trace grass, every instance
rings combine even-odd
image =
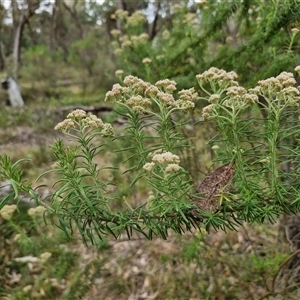
[[[58,228],[43,223],[41,218],[34,225],[24,210],[21,214],[16,213],[12,220],[25,234],[20,238],[14,227],[8,221],[0,220],[0,232],[5,238],[1,245],[2,257],[0,265],[1,282],[4,283],[0,295],[5,299],[129,299],[137,299],[258,299],[268,292],[269,286],[281,263],[288,255],[276,250],[274,246],[277,236],[277,225],[243,226],[236,232],[212,232],[208,235],[198,231],[181,236],[171,233],[167,241],[156,239],[149,241],[137,235],[129,242],[125,236],[116,241],[109,237],[97,247],[85,247],[79,239],[79,233],[75,232],[70,241]],[[16,258],[31,255],[38,258],[45,252],[50,252],[51,256],[45,263],[15,263]],[[283,277],[277,277],[276,286],[283,285]],[[294,296],[289,292],[288,296]]]

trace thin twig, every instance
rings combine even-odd
[[[276,279],[280,272],[282,268],[296,256],[299,254],[300,254],[300,249],[299,249],[292,254],[282,263],[280,265],[277,272],[276,273],[273,278],[271,287],[271,291],[262,296],[259,300],[263,300],[272,295],[274,296],[278,294],[282,294],[285,290],[279,292],[275,292],[275,285]]]

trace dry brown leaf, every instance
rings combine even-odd
[[[235,163],[229,163],[218,168],[206,176],[202,182],[201,182],[197,188],[197,193],[199,194],[199,198],[193,199],[193,202],[201,209],[205,211],[211,211],[215,212],[218,210],[219,202],[219,194],[229,192],[232,186],[232,182],[231,181],[235,173]]]

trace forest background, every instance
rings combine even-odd
[[[107,92],[127,75],[136,76],[153,84],[159,80],[168,78],[177,82],[178,89],[197,88],[196,75],[212,67],[237,72],[239,83],[249,89],[259,81],[285,72],[294,72],[294,68],[300,64],[300,4],[297,0],[260,1],[256,0],[232,1],[137,1],[121,0],[117,1],[15,0],[0,0],[0,77],[11,76],[19,84],[26,107],[14,108],[4,106],[8,96],[5,90],[0,91],[1,110],[0,115],[0,152],[9,154],[14,161],[24,157],[32,160],[23,162],[26,180],[34,181],[41,172],[51,166],[54,160],[49,146],[59,134],[53,128],[73,109],[80,108],[101,115],[101,119],[116,125],[122,131],[123,120],[104,99]],[[149,241],[138,234],[129,242],[126,235],[116,241],[108,237],[94,246],[84,246],[77,231],[69,240],[60,229],[44,224],[43,218],[27,203],[23,203],[10,220],[0,219],[1,252],[0,265],[0,299],[299,299],[297,272],[292,273],[290,248],[285,236],[285,229],[278,228],[279,217],[263,224],[243,224],[235,231],[212,231],[208,234],[200,229],[182,235],[171,233],[167,240],[156,239]],[[201,114],[206,102],[199,100],[192,113],[193,126],[185,128],[184,134],[193,142],[185,163],[195,183],[199,183],[210,172],[216,151],[206,144],[215,133],[212,126],[203,121]],[[120,182],[118,192],[121,198],[132,192],[126,177],[116,177]],[[135,204],[148,197],[142,187],[135,191]],[[121,154],[113,163],[117,167],[124,159]],[[99,164],[111,159],[109,151]],[[289,271],[280,274],[285,267]]]

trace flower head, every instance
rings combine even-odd
[[[194,108],[195,107],[195,103],[191,101],[188,100],[188,101],[180,99],[176,101],[178,108],[184,112],[185,112]]]
[[[279,105],[284,106],[298,106],[300,102],[300,93],[298,88],[294,87],[296,81],[293,75],[293,73],[289,72],[281,72],[276,78],[272,77],[265,80],[258,81],[258,85],[255,89],[259,90],[259,94],[263,95],[268,98],[271,99]],[[300,70],[299,68],[294,70]]]
[[[176,88],[177,83],[174,81],[168,79],[164,79],[164,80],[157,81],[154,85],[161,89],[165,90],[167,93],[166,89],[171,90],[172,92],[177,89]]]
[[[111,91],[107,92],[105,96],[105,102],[114,101],[122,101],[122,99],[126,91],[124,89],[120,84],[114,84]]]
[[[113,37],[115,38],[121,35],[121,31],[116,29],[112,29],[114,30],[110,30],[112,31],[110,32]]]
[[[151,64],[152,60],[149,58],[144,58],[142,61],[143,64],[147,65]]]
[[[31,217],[36,215],[38,216],[42,216],[46,210],[47,209],[43,206],[38,206],[34,208],[29,208],[27,212],[30,217],[31,215]]]
[[[179,166],[180,160],[179,156],[176,155],[170,152],[165,152],[164,153],[162,149],[160,149],[151,154],[149,154],[150,158],[152,155],[152,161],[148,163],[146,163],[143,167],[143,169],[151,173],[156,165],[165,167],[164,168],[166,173],[171,173],[179,171],[182,168]]]
[[[121,77],[124,73],[124,71],[122,70],[116,70],[115,73],[116,78],[117,77]]]
[[[222,104],[227,107],[234,107],[242,109],[247,107],[258,102],[258,96],[255,94],[250,93],[244,88],[240,86],[232,86],[227,88],[227,90],[226,94],[228,97]]]
[[[184,89],[178,92],[179,98],[180,100],[189,101],[196,102],[194,101],[198,100],[198,94],[195,90],[194,88],[189,88],[191,89]]]
[[[101,133],[102,136],[105,137],[114,137],[115,135],[115,134],[114,130],[111,124],[107,123],[105,123],[102,128]]]
[[[136,95],[138,96],[133,96],[128,99],[127,99],[125,103],[129,106],[133,108],[135,111],[140,112],[144,112],[150,107],[152,103],[150,99],[142,97],[141,95]]]
[[[127,18],[127,25],[128,27],[131,26],[133,27],[141,25],[146,21],[146,17],[144,13],[141,11],[135,11],[132,15]]]
[[[215,103],[219,101],[220,97],[220,95],[218,94],[214,94],[210,95],[210,96],[208,100],[208,102],[213,103]]]
[[[2,218],[6,220],[10,220],[12,216],[12,215],[17,208],[17,205],[13,205],[15,204],[11,205],[7,205],[3,206],[4,207],[0,210],[0,214]]]
[[[54,128],[54,130],[63,131],[68,131],[75,128],[75,124],[74,121],[73,121],[69,119],[65,119],[65,120],[57,124]]]
[[[214,145],[210,148],[213,150],[218,150],[220,147],[218,145]]]
[[[158,92],[157,95],[158,99],[162,102],[169,106],[173,107],[177,107],[177,104],[173,96],[170,94],[162,92]]]
[[[166,172],[168,173],[172,173],[176,172],[180,170],[180,166],[177,164],[171,163],[170,165],[169,163],[165,169]]]
[[[149,162],[151,163],[146,163],[143,167],[143,169],[149,172],[151,172],[153,169],[155,165],[155,163],[153,162]]]
[[[85,111],[80,109],[77,109],[67,115],[67,119],[74,120],[80,120],[86,117],[86,113]]]
[[[178,164],[180,161],[180,157],[170,152],[163,152],[165,153],[155,154],[153,155],[152,160],[153,162],[158,164],[167,163],[174,163]]]
[[[128,11],[127,10],[119,9],[115,11],[114,17],[120,19],[126,19],[128,15]],[[113,18],[113,15],[110,17]]]
[[[137,77],[130,75],[128,76],[126,76],[123,81],[125,85],[126,85],[133,91],[138,94],[140,94],[144,93],[146,89],[150,86],[150,83],[148,83],[141,79]]]
[[[145,33],[143,33],[138,36],[136,38],[135,42],[139,44],[145,44],[149,39],[149,35]]]
[[[104,125],[103,121],[95,115],[91,114],[89,114],[82,122],[83,125],[86,126],[87,126],[91,128],[95,128],[94,129],[98,128],[102,129]]]
[[[150,97],[154,97],[160,92],[159,90],[156,86],[152,85],[150,85],[145,91],[145,95]]]
[[[207,119],[215,115],[215,110],[216,106],[215,104],[211,104],[203,108],[202,113],[202,117],[205,119]]]
[[[226,72],[225,70],[216,68],[215,67],[211,67],[211,68],[203,73],[196,76],[197,79],[200,84],[200,85],[204,84],[208,82],[214,82],[221,86],[223,88],[227,88],[225,87],[237,85],[236,81],[234,80],[238,77],[236,73],[232,71],[230,72]]]

